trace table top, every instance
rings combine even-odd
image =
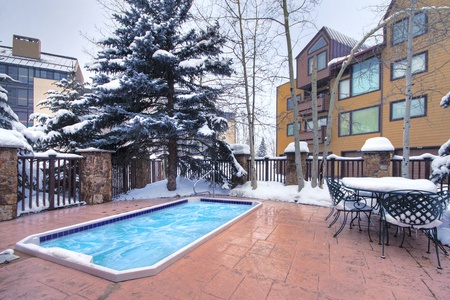
[[[344,177],[342,180],[342,184],[347,187],[353,189],[368,191],[373,192],[389,192],[397,190],[420,190],[432,192],[434,193],[437,192],[437,188],[435,184],[429,180],[425,179],[408,179],[400,177],[383,177],[379,178],[369,177]]]

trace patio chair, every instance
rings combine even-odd
[[[389,193],[381,200],[382,226],[382,253],[381,257],[385,259],[385,239],[388,235],[388,223],[403,229],[403,238],[400,247],[403,247],[405,236],[405,229],[414,229],[422,231],[428,238],[428,253],[430,253],[430,242],[434,241],[438,264],[438,269],[442,269],[440,262],[439,247],[446,253],[446,251],[438,239],[437,234],[437,227],[442,224],[441,219],[446,208],[445,201],[446,196],[448,200],[448,193],[439,194],[416,190],[409,190],[407,191],[397,191]]]
[[[358,226],[361,232],[360,218],[362,212],[368,217],[368,233],[370,241],[372,241],[370,233],[370,219],[373,208],[367,204],[366,198],[360,197],[353,191],[344,187],[339,181],[326,177],[326,180],[329,192],[333,204],[330,214],[326,217],[326,221],[334,213],[334,220],[329,224],[329,228],[335,224],[338,220],[342,211],[343,213],[343,220],[340,227],[333,236],[336,238],[342,231],[347,223],[348,215],[351,214],[350,229],[355,219],[358,219]]]

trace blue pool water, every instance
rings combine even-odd
[[[252,205],[194,201],[180,204],[159,210],[147,213],[93,228],[51,239],[47,241],[41,241],[40,246],[46,248],[57,247],[92,256],[95,264],[119,271],[150,266],[169,256],[184,247],[245,212],[251,209]]]

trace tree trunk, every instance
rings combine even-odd
[[[293,100],[294,105],[293,109],[294,119],[294,131],[295,161],[297,173],[298,191],[299,192],[303,189],[304,185],[303,173],[301,163],[300,142],[299,129],[300,129],[299,125],[298,102],[295,91],[296,89],[292,48],[290,32],[289,17],[288,7],[287,4],[287,0],[283,0],[284,26],[286,40],[287,44],[288,58],[289,72],[290,86],[291,96]]]
[[[167,188],[169,191],[173,191],[177,189],[176,181],[177,177],[178,155],[178,147],[177,136],[175,135],[168,139],[167,149],[168,151],[167,177],[168,181],[167,184]],[[168,78],[168,85],[167,106],[170,116],[173,117],[173,111],[175,107],[175,86],[173,76],[169,71]]]
[[[410,4],[410,8],[408,21],[407,42],[407,59],[405,77],[406,81],[405,96],[405,103],[403,137],[403,148],[402,171],[402,177],[409,178],[409,168],[410,146],[410,116],[412,97],[412,69],[413,47],[413,32],[414,12],[415,0],[411,0]]]
[[[318,123],[317,100],[317,56],[314,56],[313,60],[312,71],[312,89],[311,98],[312,105],[313,137],[313,158],[311,170],[311,187],[314,188],[317,186],[318,172]]]
[[[244,33],[243,24],[243,18],[241,8],[241,4],[240,0],[237,1],[238,11],[239,29],[241,49],[241,58],[243,70],[244,80],[245,98],[246,102],[247,116],[249,132],[250,159],[250,177],[252,189],[257,189],[256,172],[255,154],[254,137],[254,105],[252,106],[250,102],[250,97],[248,77],[248,73],[246,64],[247,58],[245,47]]]
[[[168,180],[167,185],[167,190],[172,191],[176,190],[177,186],[176,182],[177,174],[178,157],[177,152],[177,143],[176,139],[170,139],[168,143],[168,156],[167,177]]]

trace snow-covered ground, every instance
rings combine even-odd
[[[258,182],[258,187],[255,191],[251,187],[250,182],[231,190],[225,190],[218,187],[213,188],[208,186],[205,182],[199,182],[195,188],[197,192],[209,191],[212,196],[213,192],[217,196],[234,196],[238,197],[277,201],[294,202],[301,204],[324,206],[328,207],[332,205],[326,184],[323,189],[317,188],[311,188],[310,182],[305,182],[305,186],[301,192],[297,192],[297,186],[286,186],[281,183],[275,182]],[[167,182],[166,180],[147,185],[145,188],[133,190],[126,194],[120,196],[114,201],[127,200],[148,199],[169,197],[186,196],[190,196],[194,195],[193,187],[195,182],[185,178],[178,178],[176,191],[168,192],[166,186]],[[442,221],[444,222],[438,229],[438,237],[445,245],[450,245],[450,210],[447,210]]]

